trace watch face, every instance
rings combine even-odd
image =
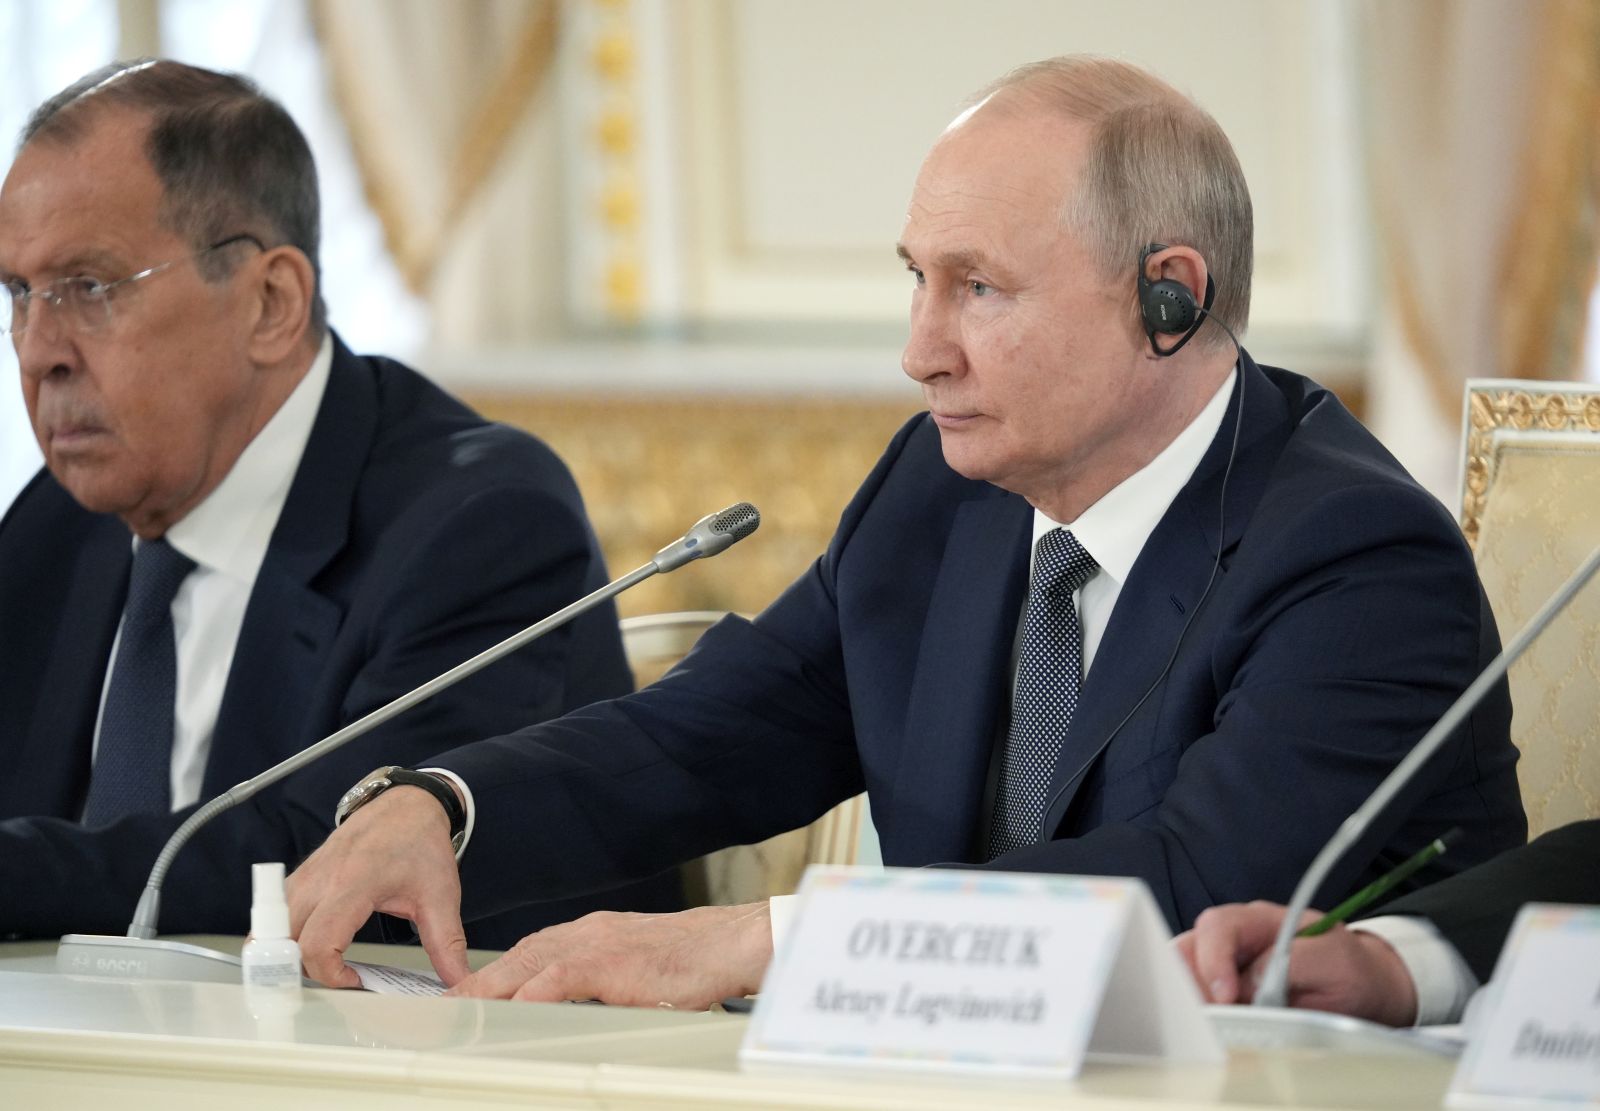
[[[341,818],[368,801],[376,794],[391,785],[389,777],[397,768],[393,765],[377,769],[345,792],[336,805],[336,820]]]

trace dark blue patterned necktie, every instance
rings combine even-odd
[[[166,813],[171,807],[170,770],[175,721],[177,662],[171,606],[179,587],[196,564],[162,539],[141,542],[135,552],[117,649],[101,718],[99,738],[83,825],[99,828],[131,814]]]
[[[987,859],[1039,840],[1047,792],[1077,704],[1082,677],[1083,633],[1072,595],[1097,571],[1097,563],[1068,531],[1057,527],[1041,537],[1037,544],[1014,686],[1012,709],[995,800]]]

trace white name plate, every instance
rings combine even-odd
[[[1458,1107],[1504,1107],[1540,1103],[1573,1105],[1600,1103],[1600,908],[1530,904],[1520,912],[1480,1006],[1484,1008],[1470,1030],[1466,1049],[1452,1083],[1448,1103]]]
[[[1029,875],[963,870],[812,867],[802,883],[798,912],[768,972],[740,1056],[745,1063],[832,1064],[1064,1077],[1077,1074],[1086,1054],[1113,1059],[1222,1062],[1224,1055],[1148,890],[1136,880]]]

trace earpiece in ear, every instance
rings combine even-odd
[[[1170,279],[1149,280],[1146,268],[1148,257],[1153,253],[1167,249],[1165,244],[1151,243],[1141,251],[1138,270],[1138,295],[1143,324],[1153,352],[1159,357],[1168,357],[1180,350],[1193,336],[1203,322],[1201,312],[1209,312],[1215,295],[1215,285],[1208,273],[1204,305],[1197,305],[1193,292],[1180,282]],[[1157,335],[1182,335],[1170,348],[1163,349],[1157,341]]]
[[[1147,334],[1177,335],[1188,331],[1196,321],[1197,303],[1193,293],[1183,283],[1170,279],[1160,279],[1153,282],[1147,276],[1146,262],[1150,254],[1167,248],[1165,244],[1150,244],[1141,252],[1138,276],[1138,292],[1142,315]]]

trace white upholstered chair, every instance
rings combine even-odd
[[[1472,380],[1466,387],[1461,519],[1504,642],[1508,642],[1600,542],[1600,385],[1514,380]],[[1574,820],[1600,816],[1600,584],[1591,583],[1508,673],[1514,710],[1512,733],[1520,752],[1519,779],[1531,837]]]
[[[684,867],[685,894],[690,905],[736,905],[794,892],[807,866],[813,863],[856,864],[863,840],[874,843],[868,829],[864,794],[841,803],[813,823],[753,845],[736,846],[715,852]],[[640,686],[657,679],[690,650],[701,634],[725,614],[720,611],[689,611],[624,618],[621,623],[625,654]]]

